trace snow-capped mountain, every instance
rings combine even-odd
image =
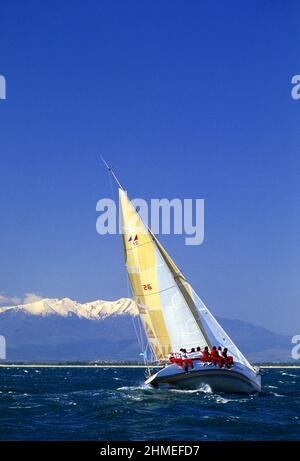
[[[136,360],[140,359],[140,351],[133,324],[133,320],[137,314],[137,307],[132,299],[122,298],[116,301],[111,301],[96,300],[91,302],[83,303],[67,298],[60,299],[54,298],[45,298],[31,303],[0,307],[0,335],[6,336],[7,360],[27,360],[31,361],[46,360]]]
[[[133,300],[126,298],[122,298],[116,301],[106,301],[100,300],[84,303],[80,303],[69,298],[58,299],[56,298],[45,298],[35,302],[26,304],[21,304],[12,306],[8,306],[0,308],[0,314],[6,312],[15,313],[24,313],[45,317],[51,315],[56,315],[66,317],[73,315],[90,320],[102,320],[109,316],[118,315],[131,315],[135,316],[138,313],[136,305]]]
[[[31,303],[0,307],[0,335],[5,336],[7,348],[7,360],[26,360],[30,361],[61,360],[140,360],[140,349],[133,322],[137,322],[137,307],[133,300],[125,298],[114,301],[97,300],[92,302],[82,303],[66,298],[61,299],[45,298]],[[259,361],[291,361],[290,350],[290,338],[251,324],[237,320],[219,319],[224,328],[235,341],[250,360]]]

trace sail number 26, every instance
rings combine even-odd
[[[143,284],[143,289],[147,291],[148,290],[152,290],[152,285],[150,284]]]

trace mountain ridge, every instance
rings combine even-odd
[[[9,311],[16,312],[24,312],[33,315],[39,315],[43,316],[52,315],[58,315],[66,317],[71,313],[75,314],[79,317],[85,318],[91,320],[100,320],[111,315],[137,315],[138,311],[135,302],[128,298],[121,298],[115,301],[105,301],[101,299],[85,303],[79,303],[79,302],[66,297],[61,299],[57,298],[46,298],[30,303],[22,304],[18,304],[10,306],[4,306],[0,308],[0,315],[5,312]]]
[[[136,304],[130,298],[124,298],[114,301],[97,300],[85,303],[80,303],[69,298],[45,298],[34,302],[0,307],[0,334],[5,336],[7,345],[7,360],[139,360],[141,351],[138,344],[133,323],[138,313]],[[290,352],[291,348],[290,337],[278,334],[259,326],[239,320],[217,318],[222,325],[249,360],[256,361],[291,361]]]

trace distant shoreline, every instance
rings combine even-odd
[[[78,364],[74,363],[51,363],[47,364],[43,363],[5,363],[0,363],[0,368],[147,368],[147,366],[143,364],[123,364],[117,363],[115,364],[111,363],[107,364],[103,363]],[[295,369],[300,368],[300,363],[299,365],[287,364],[257,364],[258,368],[267,369],[278,369],[282,368],[291,369]],[[150,368],[162,368],[162,365],[149,365]]]

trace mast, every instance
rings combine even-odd
[[[116,175],[113,169],[112,170],[112,166],[108,164],[105,160],[102,155],[100,157],[102,161],[108,170],[112,175],[119,187],[120,188],[124,191],[124,189]]]

